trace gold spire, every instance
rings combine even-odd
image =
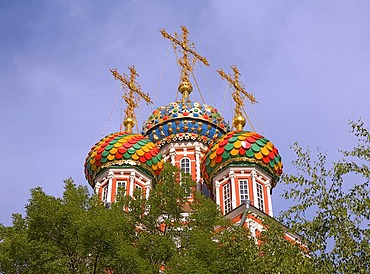
[[[250,100],[252,104],[257,102],[253,94],[246,92],[244,85],[239,81],[239,79],[240,73],[238,69],[235,65],[231,67],[234,73],[234,77],[233,78],[231,74],[227,75],[222,69],[217,70],[217,71],[221,76],[222,78],[227,80],[229,83],[234,89],[232,96],[235,103],[234,112],[235,112],[233,122],[233,126],[238,130],[242,130],[245,124],[245,118],[242,114],[242,108],[244,104],[245,97],[249,99]]]
[[[183,102],[188,99],[189,95],[193,89],[189,79],[189,76],[193,69],[192,65],[190,63],[188,54],[190,53],[194,58],[190,61],[194,64],[197,59],[204,63],[206,66],[210,66],[206,58],[201,56],[191,49],[191,47],[194,47],[194,43],[189,43],[188,37],[189,31],[185,26],[181,26],[182,32],[182,36],[180,36],[176,33],[174,33],[174,36],[169,35],[164,29],[160,30],[164,38],[168,39],[173,43],[174,47],[179,46],[182,48],[182,52],[183,54],[182,58],[178,60],[178,62],[182,68],[181,71],[181,77],[180,75],[181,82],[178,89],[181,94],[183,95],[182,100]]]
[[[143,93],[139,84],[135,80],[137,76],[139,76],[134,66],[128,67],[130,71],[130,77],[123,72],[121,76],[116,69],[110,69],[115,79],[116,80],[120,80],[122,84],[122,87],[125,92],[123,98],[127,104],[127,108],[125,110],[125,115],[123,123],[126,132],[132,133],[132,129],[136,122],[136,116],[134,110],[138,107],[138,103],[141,98],[145,100],[147,105],[153,103],[150,98],[149,94]]]

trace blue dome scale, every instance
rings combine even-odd
[[[228,124],[217,110],[211,106],[206,105],[202,105],[196,102],[186,101],[188,102],[175,102],[171,103],[167,106],[160,107],[153,111],[153,112],[143,126],[143,134],[147,136],[154,143],[161,147],[170,142],[186,140],[196,140],[208,145],[209,145],[214,138],[219,138],[231,129]]]

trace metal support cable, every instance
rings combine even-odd
[[[170,46],[168,46],[162,67],[160,75],[155,92],[153,102],[156,102],[157,97],[159,93],[159,90],[160,86],[164,73],[167,63],[168,56],[169,54],[169,50],[171,46],[171,44],[168,45]],[[151,109],[152,112],[154,109],[154,103]]]
[[[102,137],[104,137],[107,130],[107,128],[109,125],[113,112],[116,106],[117,101],[120,94],[120,92],[118,92],[116,97],[114,103],[113,107],[109,115],[103,131],[102,133]],[[122,112],[121,113],[122,115]],[[121,128],[121,125],[120,126]]]

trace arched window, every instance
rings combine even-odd
[[[188,175],[184,177],[190,177],[191,173],[190,159],[185,157],[180,160],[180,170]],[[188,188],[186,192],[188,193],[187,197],[190,198],[192,197],[191,188]]]
[[[182,158],[180,161],[180,170],[185,173],[191,174],[190,159],[188,158]]]

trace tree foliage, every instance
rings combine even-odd
[[[283,216],[284,222],[304,237],[318,270],[324,273],[370,273],[370,231],[369,227],[370,209],[370,190],[369,186],[370,172],[370,133],[361,121],[350,123],[351,131],[357,138],[357,145],[350,150],[342,151],[342,158],[331,164],[327,163],[327,156],[320,152],[314,158],[309,149],[304,150],[298,144],[294,144],[293,148],[296,154],[297,158],[293,163],[297,170],[297,174],[283,176],[283,180],[289,187],[284,194],[285,198],[296,202]]]
[[[178,170],[171,165],[167,165],[163,175],[151,192],[148,200],[137,189],[133,198],[120,194],[117,201],[108,208],[94,195],[90,195],[86,187],[76,186],[71,179],[66,180],[63,196],[59,198],[48,195],[40,188],[31,189],[31,197],[26,207],[26,213],[24,217],[18,214],[13,216],[13,225],[9,227],[0,226],[0,273],[158,273],[160,269],[166,273],[295,273],[313,272],[310,258],[303,256],[302,249],[284,240],[282,227],[272,224],[257,238],[251,236],[249,231],[243,227],[233,225],[223,218],[216,204],[195,191],[193,204],[189,205],[187,199],[194,184],[186,174],[180,174]],[[187,207],[191,214],[182,214]]]

